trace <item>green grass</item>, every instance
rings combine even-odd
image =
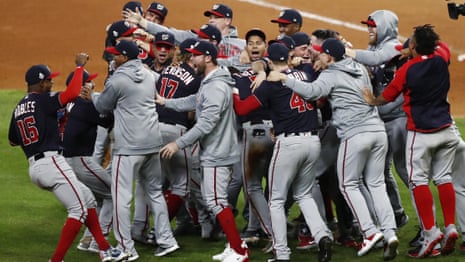
[[[53,252],[66,216],[66,212],[62,206],[51,193],[42,190],[30,182],[28,174],[28,164],[23,153],[20,148],[9,147],[7,136],[8,128],[12,110],[25,91],[1,90],[0,98],[0,141],[0,260],[9,262],[46,261]],[[154,248],[137,244],[136,247],[141,257],[138,261],[168,261],[172,262],[185,261],[195,262],[200,261],[212,261],[211,256],[223,250],[225,241],[211,242],[202,240],[198,237],[191,236],[189,237],[176,237],[182,249],[168,257],[158,258],[153,256]],[[409,222],[398,234],[401,242],[399,248],[400,254],[395,261],[410,261],[413,259],[407,257],[408,242],[416,233],[418,221],[412,209],[410,196],[403,184],[399,183],[404,206],[410,218]],[[382,261],[382,250],[375,250],[363,258],[357,257],[355,250],[335,246],[334,250],[333,261]],[[66,262],[83,261],[100,261],[97,255],[78,251],[75,247],[78,240],[77,238],[66,257]],[[293,250],[292,261],[317,261],[316,250],[302,252],[295,250],[296,240],[290,240],[290,246]],[[251,247],[251,261],[265,261],[270,256],[262,254],[259,247]],[[436,261],[463,261],[464,253],[457,251],[450,256],[433,258]],[[456,119],[461,130],[465,130],[465,119]],[[237,223],[240,229],[244,226],[245,221],[238,216]],[[297,217],[298,209],[294,206],[291,213],[291,217]],[[242,197],[239,201],[239,207],[244,206]],[[440,224],[442,215],[438,215]]]

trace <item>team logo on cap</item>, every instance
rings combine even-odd
[[[213,10],[217,10],[220,6],[217,4],[215,4],[212,8]]]
[[[203,30],[207,28],[208,26],[209,25],[205,24],[201,26],[200,29]]]
[[[43,73],[39,72],[39,79],[43,80],[45,77],[45,75]]]
[[[157,4],[156,9],[162,11],[164,8],[165,7],[161,4]]]
[[[161,38],[162,38],[163,41],[167,41],[169,39],[169,35],[167,34],[162,34]]]
[[[285,12],[283,11],[281,11],[279,15],[279,17],[282,17],[283,16]]]

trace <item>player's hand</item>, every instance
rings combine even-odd
[[[267,79],[267,81],[274,82],[283,81],[287,78],[286,75],[278,71],[271,71],[268,76]]]
[[[162,158],[166,159],[170,159],[179,149],[178,145],[174,142],[172,142],[166,145],[160,150],[160,154]]]
[[[301,65],[304,61],[303,57],[293,57],[290,63],[292,63],[290,64],[294,67]]]
[[[251,62],[248,52],[245,49],[241,51],[239,58],[240,63],[243,64],[250,64]]]
[[[313,66],[313,69],[318,72],[319,71],[321,71],[327,68],[328,68],[328,64],[324,62],[320,59],[316,61],[315,62]]]
[[[374,102],[375,98],[373,92],[368,88],[366,87],[362,89],[362,93],[365,100],[369,105],[374,105]]]
[[[250,87],[252,89],[252,93],[265,79],[266,81],[266,72],[264,71],[262,71],[257,74],[255,79],[254,80],[251,84]]]
[[[89,59],[89,55],[85,53],[78,53],[76,56],[75,60],[75,64],[78,66],[84,66],[87,62]]]
[[[148,43],[150,43],[154,41],[154,36],[143,29],[142,28],[138,28],[133,32],[133,36],[137,38],[139,38],[144,41]]]
[[[79,96],[85,99],[90,101],[91,99],[92,101],[92,92],[93,92],[91,88],[90,88],[85,85],[81,88],[80,96],[79,94]]]
[[[163,105],[161,106],[165,105],[166,101],[166,100],[162,95],[161,97],[158,93],[158,91],[155,96],[155,100],[154,100],[156,104]]]
[[[133,10],[127,9],[122,11],[122,15],[124,19],[128,22],[136,25],[140,25],[143,20],[144,20],[141,13],[132,11]]]
[[[138,47],[146,51],[146,52],[150,52],[150,45],[152,44],[139,39],[135,39],[133,40],[137,45]]]

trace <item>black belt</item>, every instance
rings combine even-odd
[[[42,151],[41,153],[38,153],[34,155],[33,156],[34,161],[37,161],[45,157],[45,155]],[[62,155],[60,154],[62,154],[62,150],[57,150],[58,154]]]
[[[251,120],[250,123],[251,125],[264,124],[263,120]]]
[[[284,137],[293,136],[300,136],[305,134],[309,132],[285,132],[284,135]],[[310,131],[311,136],[318,135],[318,131],[317,130],[314,130]]]

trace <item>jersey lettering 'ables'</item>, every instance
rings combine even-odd
[[[314,102],[307,101],[285,86],[280,82],[273,82],[265,81],[255,90],[254,94],[262,105],[264,107],[269,109],[276,135],[283,133],[304,132],[315,130],[319,128],[316,106]],[[309,81],[308,77],[304,72],[291,69],[287,69],[284,73],[290,77],[305,81]]]
[[[176,98],[185,97],[197,93],[200,85],[201,79],[189,65],[183,63],[178,66],[169,66],[164,69],[156,85],[157,91],[160,95],[166,98]],[[159,121],[164,123],[173,124],[179,124],[189,128],[191,125],[186,112],[179,112],[157,105],[157,111],[159,115]]]
[[[57,121],[57,111],[62,107],[59,101],[59,93],[51,92],[42,94],[36,93],[30,93],[21,100],[16,107],[12,115],[11,123],[9,129],[9,140],[14,143],[20,145],[28,158],[38,153],[49,151],[55,151],[59,149],[59,129]]]

